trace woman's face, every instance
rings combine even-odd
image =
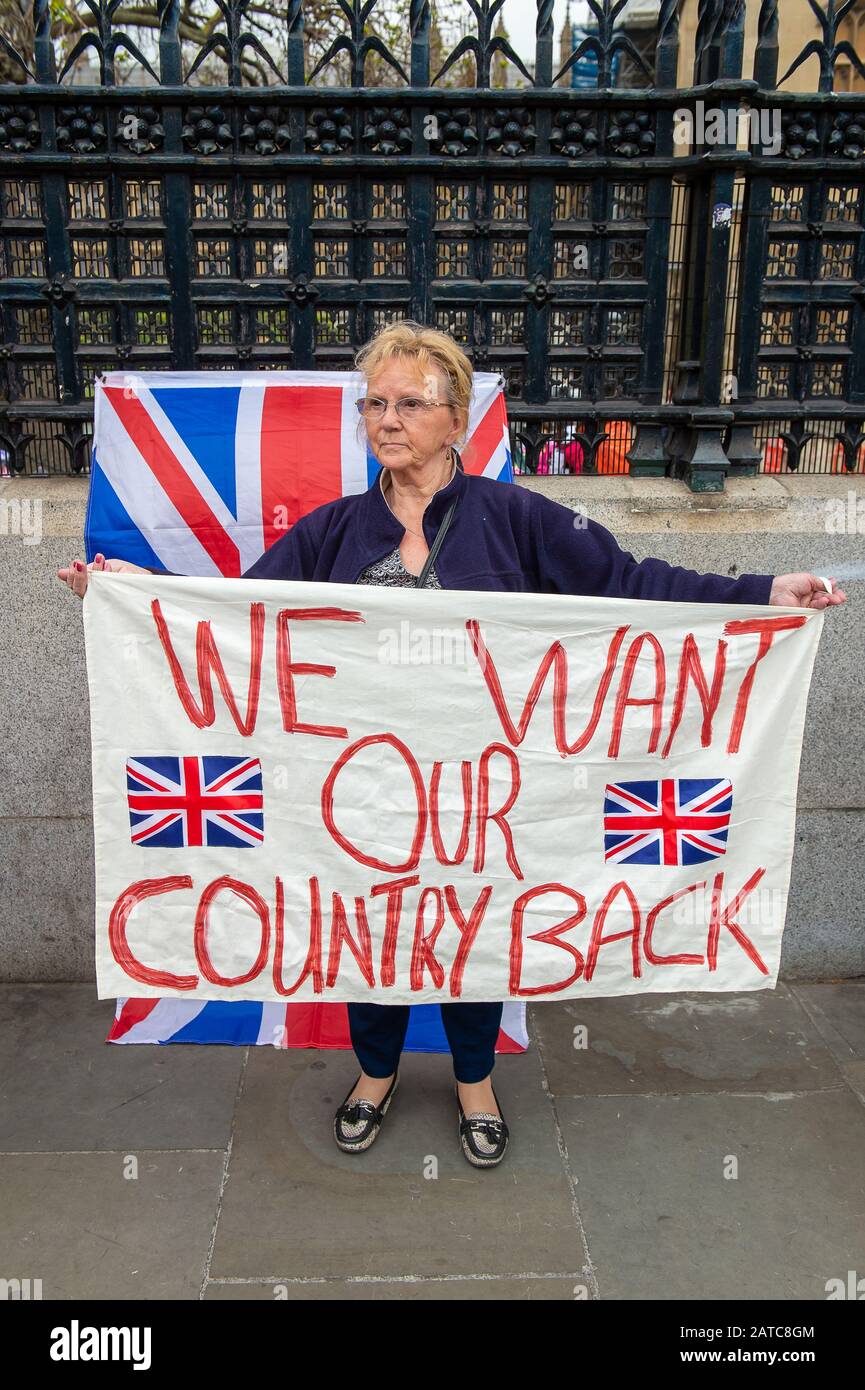
[[[372,451],[383,467],[399,472],[429,463],[437,457],[443,459],[447,449],[460,435],[461,420],[457,410],[448,404],[449,387],[446,375],[441,369],[432,367],[425,374],[413,360],[396,357],[391,359],[368,381],[365,395],[389,402],[386,411],[380,417],[366,416],[365,423]],[[396,402],[404,399],[423,403],[409,408],[401,417],[396,410]]]

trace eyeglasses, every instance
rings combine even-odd
[[[394,403],[397,414],[404,421],[419,420],[426,410],[443,406],[452,407],[449,402],[433,402],[417,397],[403,397]],[[387,411],[390,402],[384,399],[372,396],[357,400],[356,403],[359,413],[366,418],[381,419]]]

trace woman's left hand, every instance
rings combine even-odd
[[[772,605],[818,609],[819,610],[845,603],[847,595],[837,587],[837,582],[833,577],[828,577],[832,587],[832,594],[828,593],[821,578],[811,573],[801,572],[774,577],[769,601]]]

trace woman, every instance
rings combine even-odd
[[[368,491],[323,505],[301,519],[248,570],[244,577],[414,586],[420,577],[430,587],[543,592],[704,602],[772,604],[820,609],[845,602],[845,595],[808,572],[780,576],[746,574],[737,579],[691,571],[654,558],[637,562],[604,527],[531,490],[465,474],[454,446],[466,436],[473,372],[467,356],[447,334],[407,321],[387,326],[358,353],[357,364],[366,380],[366,395],[358,405],[371,449],[382,468]],[[467,1159],[477,1167],[495,1167],[503,1158],[510,1136],[491,1082],[502,1003],[443,1003],[441,1013],[453,1057],[462,1149]],[[351,1037],[361,1068],[360,1076],[334,1117],[334,1139],[345,1152],[364,1151],[375,1141],[397,1085],[399,1060],[408,1024],[409,1006],[348,1004]],[[98,555],[88,567],[77,559],[57,576],[83,597],[89,569],[145,573],[140,566]]]

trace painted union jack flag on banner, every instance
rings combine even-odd
[[[649,780],[631,781],[606,785],[604,808],[605,854],[606,862],[654,865],[692,865],[719,857],[725,853],[732,805],[732,785],[729,779],[708,779],[668,778],[659,781]]]
[[[132,842],[140,846],[162,847],[210,846],[251,847],[264,840],[262,773],[259,759],[208,755],[204,756],[163,756],[131,758],[127,760],[127,789]]]

